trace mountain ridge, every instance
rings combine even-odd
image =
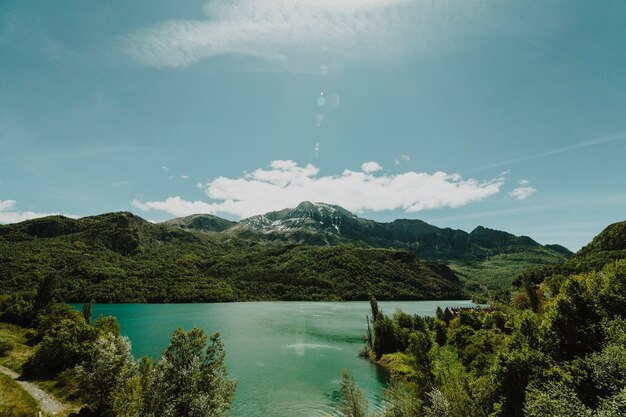
[[[508,285],[524,268],[565,261],[574,254],[560,245],[542,245],[527,236],[516,236],[507,232],[478,226],[470,232],[449,228],[440,228],[417,219],[399,219],[385,223],[359,217],[339,206],[305,201],[294,208],[288,208],[242,219],[220,233],[265,244],[305,244],[321,246],[348,245],[366,248],[385,248],[406,250],[417,255],[420,259],[444,263],[449,266],[471,286],[485,286],[493,288]]]

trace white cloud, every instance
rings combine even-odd
[[[23,211],[15,210],[17,202],[14,200],[0,200],[0,223],[15,223],[23,221],[47,216],[53,215],[57,215],[60,213],[40,213],[29,211]],[[64,216],[76,218],[78,216],[70,215],[66,215]]]
[[[175,216],[184,216],[197,213],[226,213],[241,217],[245,217],[288,207],[293,207],[306,200],[336,204],[355,212],[366,210],[379,211],[402,209],[406,212],[415,212],[446,207],[454,208],[482,200],[499,192],[505,180],[501,177],[485,181],[474,179],[464,179],[458,174],[415,172],[411,171],[396,175],[379,174],[346,170],[340,175],[318,176],[319,169],[311,164],[302,167],[291,161],[278,160],[271,163],[268,169],[258,169],[239,178],[218,177],[208,182],[205,191],[211,202],[187,201],[178,196],[159,201],[133,201],[133,206],[145,211],[153,210],[162,211]]]
[[[200,189],[204,188],[202,182],[198,181],[196,184],[196,187]]]
[[[170,168],[166,166],[162,166],[161,168],[163,172],[167,172],[171,169]]]
[[[362,171],[366,173],[371,173],[382,170],[383,167],[377,162],[373,161],[369,161],[362,164],[361,167]]]
[[[537,189],[531,186],[522,186],[524,187],[520,187],[516,188],[510,192],[509,191],[509,195],[517,199],[518,200],[523,200],[529,197],[534,194],[538,191]]]
[[[187,175],[181,175],[180,178],[184,180],[190,179],[189,178],[189,176]]]
[[[143,203],[136,199],[131,202],[133,206],[144,211],[154,210],[159,211],[163,211],[177,217],[182,217],[199,213],[214,213],[214,206],[215,205],[200,201],[186,201],[177,196],[168,198],[164,201],[160,202],[149,202]]]
[[[443,45],[453,45],[454,38],[461,38],[468,33],[487,30],[510,31],[511,27],[496,24],[500,21],[491,17],[497,11],[486,2],[469,2],[458,0],[443,2],[439,0],[315,0],[214,0],[204,5],[205,18],[194,20],[168,20],[131,32],[122,38],[122,47],[125,53],[143,64],[159,68],[176,68],[185,67],[207,58],[225,54],[238,54],[260,58],[292,70],[320,71],[320,58],[331,58],[333,63],[342,58],[357,59],[392,59],[417,50],[429,52],[443,49]],[[326,74],[329,66],[324,65]]]
[[[518,185],[523,186],[528,186],[530,183],[530,181],[524,179],[517,181]]]

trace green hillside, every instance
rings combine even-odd
[[[626,258],[626,220],[609,225],[589,243],[568,260],[559,264],[547,265],[528,270],[514,281],[514,284],[520,285],[524,277],[538,285],[547,278],[552,277],[552,280],[561,281],[566,275],[597,271],[601,269],[610,262]]]
[[[278,245],[289,245],[302,244],[322,246],[345,245],[367,248],[388,248],[410,251],[421,259],[439,262],[450,266],[458,274],[466,288],[473,290],[484,288],[494,289],[508,287],[516,276],[524,269],[564,261],[573,254],[560,245],[541,245],[527,236],[516,236],[512,234],[479,226],[469,233],[449,228],[440,228],[417,219],[400,219],[387,223],[383,223],[361,218],[339,206],[322,203],[303,202],[296,207],[250,217],[235,223],[209,215],[199,215],[168,221],[167,224],[203,232],[216,232],[265,244]]]
[[[0,227],[0,292],[31,292],[43,276],[58,276],[61,297],[66,301],[133,302],[185,302],[263,300],[364,300],[374,295],[380,299],[441,299],[466,297],[455,276],[446,266],[419,261],[414,254],[398,250],[357,248],[352,246],[266,245],[224,234],[195,232],[164,224],[153,224],[129,213],[111,213],[77,220],[55,216]]]

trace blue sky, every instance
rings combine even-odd
[[[320,0],[106,1],[44,1],[4,0],[0,3],[0,222],[11,222],[52,213],[82,216],[126,209],[153,221],[200,211],[233,219],[293,205],[302,199],[340,204],[362,216],[381,221],[415,217],[440,226],[470,230],[479,225],[527,235],[543,243],[559,243],[576,251],[609,223],[626,219],[626,24],[625,1],[586,2],[569,0],[548,2],[437,0]]]

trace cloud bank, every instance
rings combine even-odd
[[[0,223],[15,223],[23,221],[47,216],[61,214],[59,213],[40,213],[29,211],[19,211],[15,209],[17,202],[14,200],[0,200]],[[68,217],[77,217],[70,215],[65,215]]]
[[[168,20],[131,32],[122,38],[122,47],[125,53],[142,64],[159,68],[182,68],[207,58],[227,54],[236,54],[255,57],[292,69],[314,64],[317,71],[320,67],[319,58],[382,59],[404,56],[408,51],[423,50],[432,51],[441,49],[442,44],[463,36],[469,31],[478,31],[491,26],[493,21],[486,12],[488,2],[478,2],[427,0],[315,0],[215,0],[204,4],[205,19]]]
[[[206,183],[204,190],[210,201],[187,201],[178,196],[159,201],[133,201],[131,205],[144,211],[157,210],[177,217],[200,213],[222,213],[245,217],[294,206],[306,200],[339,205],[351,211],[360,212],[365,210],[382,211],[399,209],[409,213],[432,209],[459,207],[482,200],[498,193],[504,182],[502,177],[484,181],[471,178],[463,179],[459,174],[415,172],[411,171],[396,175],[378,174],[367,169],[380,165],[373,161],[363,164],[362,171],[345,170],[341,175],[319,176],[319,169],[311,164],[300,166],[291,160],[277,160],[270,163],[268,169],[258,169],[239,178],[218,177]]]

